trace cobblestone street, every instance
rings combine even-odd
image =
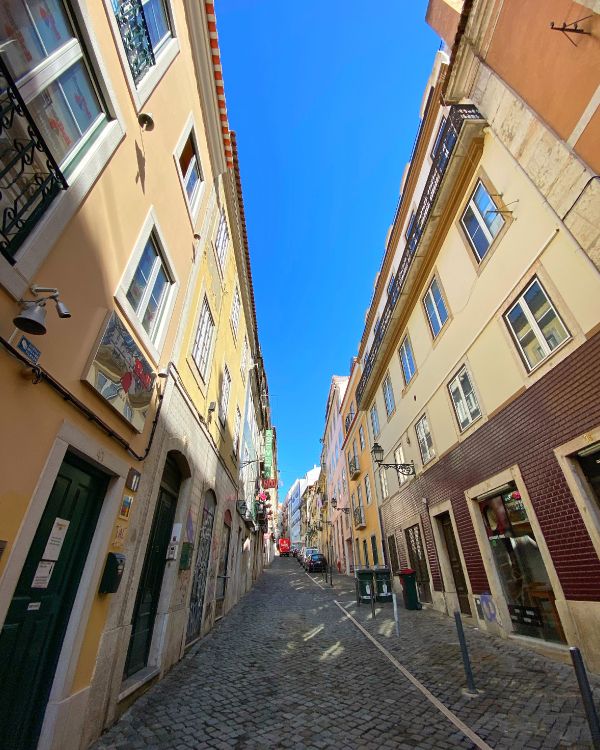
[[[453,621],[434,612],[401,612],[401,640],[396,637],[390,604],[379,608],[373,621],[370,607],[354,605],[352,580],[336,576],[333,589],[310,580],[294,559],[277,559],[242,602],[158,684],[145,694],[95,746],[95,750],[162,748],[334,748],[436,748],[590,748],[591,743],[572,670],[507,641],[493,638],[469,627],[467,634],[477,686],[483,692],[474,699],[463,695],[464,678]],[[454,715],[454,723],[378,650],[337,605],[336,600]]]

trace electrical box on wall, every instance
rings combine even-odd
[[[166,560],[174,560],[177,558],[178,548],[178,544],[176,543],[170,543],[167,549]]]
[[[109,552],[106,562],[99,589],[99,594],[116,593],[119,587],[126,561],[125,555],[119,553]]]

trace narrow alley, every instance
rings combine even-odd
[[[401,639],[395,636],[391,605],[379,605],[373,622],[370,607],[356,607],[351,578],[335,576],[333,589],[323,583],[320,576],[309,577],[293,559],[277,559],[238,606],[160,682],[151,688],[94,746],[94,750],[241,748],[397,748],[438,748],[589,748],[591,744],[571,668],[470,628],[467,633],[480,695],[471,699],[462,692],[464,676],[451,620],[431,611],[411,612],[401,609]],[[446,716],[379,651],[343,612],[336,601],[446,706],[464,730]]]

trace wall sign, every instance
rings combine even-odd
[[[119,517],[126,520],[130,517],[131,507],[133,500],[133,496],[129,495],[125,495],[122,500],[121,506],[119,512]]]
[[[138,431],[142,432],[152,399],[155,374],[143,353],[115,311],[109,316],[88,370],[82,379],[90,384],[96,391]]]
[[[31,363],[36,364],[39,360],[41,353],[41,351],[34,346],[31,341],[22,335],[17,344],[17,348]]]
[[[70,521],[56,517],[44,551],[42,555],[42,560],[57,561],[69,527]]]
[[[47,589],[56,562],[41,560],[37,567],[31,587],[32,588]]]

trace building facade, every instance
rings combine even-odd
[[[54,2],[51,7],[4,0],[0,69],[3,112],[1,169],[3,174],[0,279],[1,368],[5,390],[1,420],[3,485],[0,494],[0,746],[72,749],[88,746],[144,690],[162,675],[233,606],[262,569],[268,513],[255,485],[250,514],[244,506],[245,484],[240,479],[241,430],[253,409],[261,441],[273,433],[257,328],[235,137],[228,128],[213,4],[173,0],[154,2]],[[253,453],[261,477],[276,472],[272,445],[268,470],[265,453]],[[245,398],[250,378],[258,379],[259,400]]]

